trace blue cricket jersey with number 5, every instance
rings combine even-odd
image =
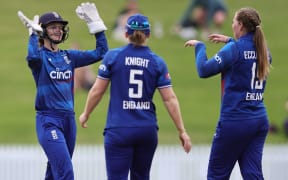
[[[128,45],[108,51],[99,67],[98,74],[98,78],[110,80],[111,84],[110,91],[110,100],[108,113],[107,117],[106,128],[123,127],[130,127],[157,126],[156,111],[155,107],[152,101],[154,93],[157,88],[171,87],[171,81],[166,64],[163,59],[155,54],[146,46],[135,46],[129,43]]]
[[[263,102],[266,80],[259,80],[257,77],[257,56],[255,46],[253,40],[253,33],[249,33],[243,36],[242,36],[236,41],[231,38],[229,41],[215,56],[208,60],[206,54],[206,46],[202,43],[198,43],[195,48],[196,52],[196,65],[199,76],[205,78],[221,73],[222,88],[221,116],[220,120],[237,120],[266,117],[267,116],[266,109]],[[271,64],[272,59],[269,53],[269,59]]]

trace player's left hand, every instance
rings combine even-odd
[[[181,141],[183,147],[186,153],[189,153],[192,147],[192,145],[189,135],[188,136],[187,132],[183,132],[179,134],[179,137]]]
[[[227,43],[229,41],[230,37],[220,34],[212,34],[208,36],[209,41],[213,42],[214,43],[220,43],[218,42]]]
[[[201,41],[195,40],[189,40],[185,42],[184,47],[197,46],[195,45]]]
[[[75,11],[76,11],[77,16],[81,19],[86,21],[90,33],[93,34],[107,30],[107,28],[99,15],[98,11],[95,4],[87,2],[88,3],[80,3],[82,4],[78,6]]]
[[[87,117],[89,116],[84,113],[82,113],[79,118],[80,123],[83,128],[87,128],[88,127],[87,122],[89,117]]]

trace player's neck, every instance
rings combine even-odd
[[[44,47],[48,49],[53,52],[57,52],[58,50],[58,45],[54,43],[53,43],[50,41],[45,41],[44,43]]]

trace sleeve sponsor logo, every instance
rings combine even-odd
[[[104,64],[101,64],[98,69],[102,71],[106,71],[107,68],[106,67]]]
[[[219,63],[217,64],[221,64],[222,63],[222,59],[217,53],[214,57],[215,61]]]

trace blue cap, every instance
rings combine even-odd
[[[129,35],[132,34],[133,34],[134,30],[139,30],[144,31],[146,35],[149,35],[150,31],[150,25],[148,19],[149,18],[141,14],[135,14],[133,15],[128,18],[126,26],[127,32]]]
[[[46,27],[48,24],[56,22],[60,23],[64,25],[67,25],[68,23],[68,21],[63,20],[61,16],[58,13],[54,12],[48,12],[42,15],[41,16],[39,20],[39,24],[40,23],[42,27]]]

